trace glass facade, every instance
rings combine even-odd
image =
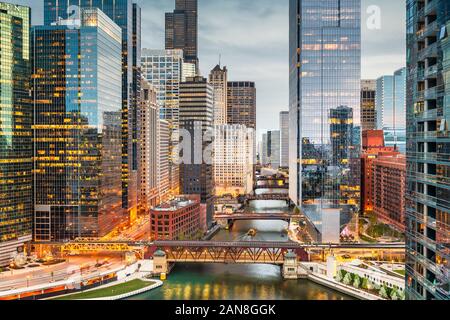
[[[199,64],[198,57],[198,5],[197,0],[175,0],[175,10],[171,13],[166,13],[165,30],[166,33],[165,38],[165,49],[170,50],[179,49],[183,50],[184,60],[185,62],[195,64],[197,73],[198,73]]]
[[[406,286],[407,298],[414,300],[450,300],[450,136],[449,132],[450,108],[450,2],[446,0],[407,0],[407,93],[407,132],[407,187],[406,220],[406,265],[407,281]]]
[[[0,215],[0,266],[9,264],[12,253],[16,252],[26,242],[31,240],[32,223],[32,107],[29,92],[30,62],[29,30],[30,26],[30,8],[6,3],[0,3],[0,79]]]
[[[122,29],[122,95],[122,169],[122,201],[123,207],[131,213],[137,209],[138,189],[137,182],[138,170],[137,166],[139,157],[139,149],[134,141],[138,134],[138,121],[134,117],[138,114],[139,98],[140,93],[135,91],[138,91],[140,78],[136,73],[136,68],[140,63],[139,59],[140,45],[141,41],[139,29],[140,29],[140,10],[138,6],[132,4],[132,0],[44,0],[44,24],[48,26],[61,19],[77,19],[77,8],[99,8]]]
[[[361,45],[361,4],[359,0],[290,0],[290,160],[290,197],[320,230],[323,209],[342,208],[343,218],[348,217],[357,210],[359,198],[359,145],[352,145],[351,141],[358,142],[358,137],[350,137],[350,131],[360,135]]]
[[[122,103],[121,87],[122,69],[121,28],[98,9],[82,9],[81,14],[81,28],[73,28],[62,21],[57,25],[33,27],[32,32],[33,61],[34,129],[34,147],[35,153],[34,188],[35,214],[34,235],[36,241],[62,241],[79,237],[92,237],[103,236],[124,220],[122,205],[121,159],[122,137],[121,117]]]
[[[395,72],[393,76],[389,75],[383,76],[377,79],[376,90],[376,96],[375,100],[376,105],[377,125],[377,130],[383,130],[385,134],[385,144],[389,147],[397,147],[399,151],[405,154],[406,152],[406,68],[402,68]]]
[[[160,107],[161,115],[161,119],[168,121],[171,135],[170,148],[170,191],[173,196],[179,194],[180,188],[180,179],[179,166],[174,161],[176,153],[175,147],[179,142],[179,105],[180,85],[182,80],[183,60],[183,54],[182,50],[159,50],[143,49],[142,54],[142,70],[143,76],[157,91],[157,101]]]

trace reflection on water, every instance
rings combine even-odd
[[[280,267],[271,265],[196,264],[177,264],[162,287],[152,291],[132,298],[138,300],[335,300],[352,299],[339,293],[305,280],[287,281],[282,279]],[[230,230],[222,230],[212,239],[218,241],[227,241],[231,240],[244,241],[289,241],[283,232],[288,226],[287,222],[277,221],[237,221]],[[290,210],[283,201],[253,201],[246,210],[260,212],[286,212]],[[283,190],[257,190],[257,192],[273,193],[278,192],[287,192]],[[254,229],[258,231],[255,237],[249,237],[247,234],[250,229]]]
[[[282,280],[280,267],[269,265],[215,265],[179,264],[174,269],[162,288],[131,298],[135,300],[257,300],[342,300],[350,298],[305,280],[291,281]]]

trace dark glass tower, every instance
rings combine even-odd
[[[122,64],[122,33],[120,27],[98,9],[82,9],[79,29],[63,23],[50,26],[39,26],[32,29],[32,45],[33,77],[32,86],[34,102],[34,191],[35,213],[34,236],[36,241],[46,242],[71,240],[78,237],[96,237],[105,235],[120,223],[126,221],[122,207],[122,183],[121,178],[122,148],[122,96],[121,92]]]
[[[122,128],[123,140],[122,144],[123,148],[122,178],[123,190],[123,208],[130,214],[135,214],[138,204],[137,179],[138,175],[137,164],[138,154],[139,150],[134,142],[138,134],[138,130],[136,117],[138,113],[139,87],[138,83],[140,79],[137,73],[140,62],[140,49],[141,45],[140,30],[140,10],[137,5],[133,5],[132,0],[44,0],[44,23],[47,27],[59,19],[77,19],[77,8],[99,8],[118,25],[122,28],[122,56],[123,60],[122,65],[123,70],[122,75]]]
[[[340,187],[348,181],[354,181],[360,174],[352,171],[357,169],[357,152],[350,152],[349,133],[353,126],[355,133],[359,132],[360,122],[361,54],[361,0],[290,0],[290,51],[289,55],[290,77],[290,197],[302,210],[320,231],[324,213],[329,209],[341,210],[342,224],[346,223],[358,206],[353,199],[348,198],[347,193],[357,194],[359,187],[350,185],[348,189]],[[361,141],[357,137],[353,136],[353,141]]]
[[[450,300],[450,294],[450,135],[449,131],[450,109],[450,2],[446,0],[407,0],[407,7],[407,162],[407,193],[406,214],[407,244],[406,265],[407,280],[406,290],[408,299],[417,300]]]
[[[195,64],[198,72],[199,65],[198,54],[198,5],[197,0],[175,0],[175,10],[170,13],[166,13],[166,20],[165,25],[166,35],[165,37],[166,49],[170,50],[175,49],[182,49],[184,54],[184,62]]]
[[[0,3],[0,28],[1,32],[0,45],[0,80],[0,217],[0,267],[9,264],[12,255],[23,249],[24,243],[31,241],[32,227],[32,140],[32,107],[29,94],[30,62],[29,30],[30,24],[30,8],[6,3]]]

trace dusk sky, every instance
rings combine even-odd
[[[229,80],[247,80],[256,82],[257,90],[257,121],[259,130],[278,129],[279,111],[288,110],[288,0],[199,0],[199,45],[200,67],[203,76],[207,76],[209,72],[219,61],[219,53],[222,57],[222,64],[229,68]],[[405,65],[405,21],[406,17],[405,0],[362,0],[362,77],[369,79],[392,73]],[[143,48],[159,49],[164,47],[164,13],[174,9],[174,0],[137,0],[143,11]],[[381,30],[370,30],[366,27],[367,9],[371,4],[381,7]],[[15,0],[10,2],[32,6],[33,12],[33,24],[42,24],[43,0]]]

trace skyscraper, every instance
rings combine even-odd
[[[243,81],[241,82],[228,82],[227,112],[227,120],[228,124],[240,124],[256,130],[256,88],[254,82]]]
[[[207,214],[207,224],[209,228],[213,222],[214,201],[214,193],[212,165],[213,159],[212,147],[213,107],[213,87],[208,83],[206,78],[200,77],[194,77],[181,84],[180,91],[180,111],[179,113],[181,135],[181,144],[183,157],[180,167],[181,194],[200,194],[201,198],[202,204],[206,206]]]
[[[96,237],[105,235],[121,222],[126,221],[122,204],[122,183],[121,179],[122,147],[122,35],[120,27],[97,8],[80,10],[80,28],[74,28],[63,20],[51,26],[41,26],[32,28],[33,64],[34,132],[34,156],[35,160],[34,181],[35,220],[34,233],[36,241],[61,241],[73,239],[77,237]]]
[[[449,187],[450,157],[450,136],[449,132],[450,108],[448,98],[450,94],[450,85],[447,78],[450,73],[450,3],[446,0],[420,1],[407,0],[407,93],[407,180],[406,227],[406,267],[407,281],[406,288],[407,298],[414,300],[433,299],[450,300],[450,191]]]
[[[369,130],[375,130],[377,125],[376,107],[375,103],[376,89],[376,80],[361,80],[361,122],[362,132]]]
[[[218,125],[214,127],[214,157],[213,166],[215,193],[218,197],[227,194],[231,194],[234,196],[245,195],[251,193],[253,188],[253,164],[254,154],[253,156],[254,134],[253,129],[249,129],[243,125]]]
[[[280,133],[281,137],[280,146],[280,166],[284,168],[288,168],[289,166],[289,112],[281,112],[280,115]]]
[[[177,152],[175,149],[179,142],[179,107],[180,85],[182,80],[183,60],[183,54],[182,50],[159,50],[143,49],[142,54],[142,70],[144,78],[157,90],[157,101],[160,106],[161,118],[168,122],[170,131],[169,160],[169,182],[170,192],[173,196],[179,194],[180,188],[179,166],[174,160]]]
[[[345,218],[358,206],[349,205],[342,193],[341,184],[360,174],[351,172],[359,166],[352,165],[352,159],[336,163],[333,158],[333,138],[330,124],[333,120],[332,110],[342,106],[352,111],[352,118],[347,121],[355,127],[359,127],[360,118],[361,38],[361,4],[359,0],[290,0],[290,47],[289,51],[290,83],[290,197],[303,210],[320,232],[323,219],[322,215],[326,209],[345,209],[341,216]],[[349,145],[342,145],[343,150]]]
[[[72,22],[79,18],[80,9],[87,8],[98,8],[117,24],[122,30],[122,130],[123,139],[122,144],[122,204],[124,209],[130,214],[134,214],[137,210],[138,188],[137,184],[138,174],[138,169],[139,149],[134,141],[138,135],[137,120],[139,101],[140,93],[138,93],[140,78],[138,74],[140,46],[141,41],[140,36],[140,10],[137,5],[133,5],[132,0],[44,0],[44,24],[48,26],[61,19],[65,20],[69,19]]]
[[[406,67],[398,70],[392,75],[386,75],[377,79],[376,90],[376,104],[377,126],[377,130],[383,130],[385,135],[385,140],[386,146],[396,146],[400,152],[405,153],[406,151],[406,101],[405,97],[406,93]]]
[[[209,76],[209,82],[212,86],[214,91],[214,125],[222,125],[227,124],[227,109],[228,87],[228,78],[227,76],[228,72],[226,67],[221,68],[220,65],[216,65],[216,66],[211,72]]]
[[[33,167],[32,128],[32,106],[29,94],[30,62],[30,8],[6,3],[0,3],[0,28],[1,32],[0,45],[1,58],[0,63],[1,70],[0,77],[0,204],[0,267],[9,264],[13,254],[23,250],[24,243],[32,240],[32,171]]]
[[[139,174],[140,190],[140,198],[139,200],[141,213],[148,213],[150,208],[158,204],[158,179],[159,169],[158,131],[160,118],[159,117],[159,107],[157,103],[157,94],[155,89],[144,79],[142,79],[141,88],[141,93],[140,122],[139,126],[140,136],[140,170]]]
[[[264,148],[263,153],[264,156],[263,165],[268,166],[274,169],[278,169],[280,166],[280,146],[281,138],[279,130],[272,130],[263,135],[263,140],[265,139],[267,141],[263,141],[263,148]]]
[[[197,0],[175,0],[175,10],[170,13],[166,13],[165,30],[165,48],[168,50],[179,49],[183,50],[184,58],[184,62],[195,64],[198,73],[199,64],[198,57],[198,7]]]

